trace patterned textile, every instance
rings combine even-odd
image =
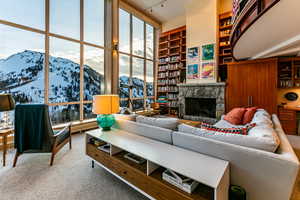
[[[244,127],[240,128],[220,128],[216,127],[213,125],[205,123],[201,123],[203,124],[199,125],[199,128],[206,130],[215,132],[216,133],[232,134],[247,135],[248,135],[249,130],[257,125],[255,123],[249,124]]]

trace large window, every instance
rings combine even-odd
[[[88,119],[95,116],[92,113],[92,96],[104,93],[104,52],[105,48],[104,43],[104,16],[105,0],[82,0],[84,9],[80,9],[81,0],[50,0],[48,5],[45,0],[10,0],[8,1],[3,1],[0,8],[0,93],[12,93],[17,103],[47,103],[50,107],[50,113],[52,121],[55,124],[71,121]]]
[[[130,107],[135,110],[143,109],[150,103],[154,101],[154,66],[155,61],[154,50],[154,40],[155,36],[154,34],[155,30],[153,26],[138,18],[122,9],[120,9],[119,12],[119,34],[120,36],[119,41],[120,45],[119,66],[119,92],[121,99],[121,107]],[[131,100],[132,105],[128,102]]]

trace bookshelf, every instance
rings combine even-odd
[[[278,88],[299,88],[300,86],[300,57],[287,57],[285,58],[279,58],[278,69]]]
[[[230,12],[225,12],[227,13],[220,14],[219,17],[219,35],[218,33],[219,39],[218,37],[219,45],[219,53],[218,58],[219,62],[218,71],[218,80],[222,82],[226,82],[227,78],[227,63],[232,62],[233,60],[232,56],[232,52],[230,44],[230,37],[232,26],[232,13]]]
[[[157,93],[158,99],[164,98],[167,102],[162,105],[168,106],[168,114],[177,115],[178,113],[178,90],[177,84],[185,82],[186,76],[186,26],[162,33],[159,40],[159,62],[157,72]]]

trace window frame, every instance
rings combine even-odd
[[[44,104],[47,104],[49,106],[58,106],[75,105],[75,104],[80,106],[79,113],[80,111],[80,116],[79,121],[84,121],[84,105],[87,104],[91,104],[93,100],[84,100],[84,57],[84,46],[88,46],[93,47],[104,50],[104,61],[105,63],[106,56],[105,54],[111,50],[110,48],[106,47],[104,43],[103,46],[96,44],[91,43],[84,40],[84,0],[80,0],[80,38],[76,39],[66,36],[50,32],[50,6],[51,0],[44,0],[45,12],[44,11],[45,19],[45,26],[43,30],[36,28],[0,19],[0,24],[6,25],[15,28],[26,31],[38,33],[44,35],[45,41],[44,51],[45,55],[44,72]],[[49,103],[49,90],[50,88],[49,71],[50,47],[50,39],[51,37],[73,42],[79,44],[80,48],[79,50],[80,52],[80,94],[79,101],[71,102],[67,102]],[[108,4],[107,0],[104,0],[104,13],[106,13],[107,5]],[[104,42],[107,36],[106,31],[109,31],[104,29]],[[107,16],[105,16],[103,20],[106,20]],[[104,80],[104,88],[106,84],[107,84]],[[104,78],[106,75],[104,72]],[[106,67],[106,65],[103,66]]]
[[[157,59],[156,50],[157,44],[156,42],[157,36],[156,32],[157,28],[140,17],[134,14],[129,10],[121,6],[119,8],[119,13],[121,9],[122,10],[130,14],[130,40],[129,49],[130,49],[129,53],[119,50],[119,55],[124,55],[129,56],[130,80],[133,76],[133,58],[143,59],[144,63],[144,97],[142,98],[134,98],[131,90],[130,94],[130,98],[132,102],[136,100],[143,100],[144,102],[144,106],[142,109],[138,109],[138,110],[142,110],[146,109],[146,103],[148,99],[152,99],[155,100],[156,98],[156,71]],[[144,35],[143,34],[144,42],[143,40],[144,49],[143,56],[139,56],[134,54],[133,51],[133,17],[137,18],[142,21],[143,21]],[[149,61],[153,62],[153,96],[147,96],[147,61]],[[153,27],[153,57],[152,59],[148,58],[147,57],[147,25],[149,25]],[[129,101],[129,98],[120,98],[120,101]],[[129,105],[130,109],[133,109],[133,105]],[[118,83],[118,91],[120,91],[119,85]],[[120,30],[119,29],[119,34],[121,34]]]

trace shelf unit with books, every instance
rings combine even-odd
[[[227,63],[231,62],[233,61],[232,52],[230,44],[230,37],[232,26],[232,12],[225,12],[227,13],[220,14],[219,17],[219,30],[218,39],[219,43],[218,58],[219,63],[218,68],[218,80],[222,82],[226,82],[227,78]]]
[[[159,41],[159,60],[157,72],[157,78],[158,82],[157,87],[158,98],[157,102],[162,104],[160,106],[168,106],[168,114],[178,115],[178,89],[177,84],[185,82],[186,72],[186,27],[184,26],[167,32],[161,33]]]

